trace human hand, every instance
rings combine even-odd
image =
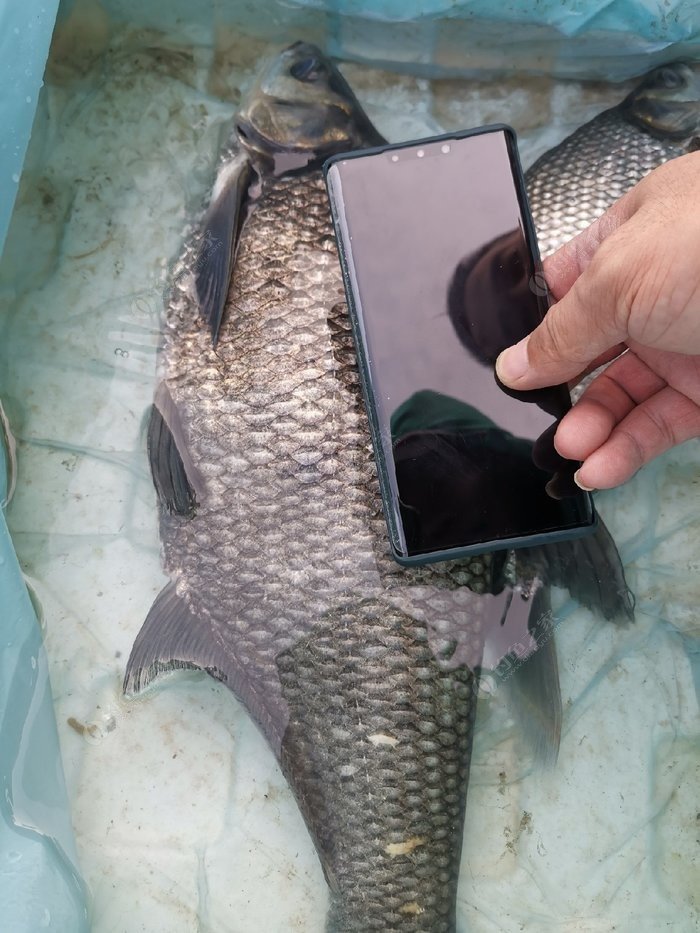
[[[591,383],[579,401],[561,421],[554,442],[561,456],[584,462],[575,477],[582,488],[611,488],[627,480],[644,464],[670,447],[700,435],[700,153],[691,153],[659,167],[625,195],[588,228],[544,261],[545,276],[555,301],[543,321],[528,337],[502,353],[495,364],[499,380],[517,390],[531,389],[575,379],[613,358],[611,365]]]

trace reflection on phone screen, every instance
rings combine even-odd
[[[552,445],[553,426],[569,408],[568,391],[562,386],[525,394],[506,391],[495,379],[494,364],[500,351],[523,337],[539,323],[546,308],[546,297],[532,250],[527,239],[520,194],[513,177],[511,139],[503,130],[421,145],[422,158],[414,146],[337,162],[336,201],[340,192],[353,283],[355,311],[359,317],[372,399],[401,547],[408,556],[580,526],[591,522],[590,504],[570,480],[576,465],[557,456]]]

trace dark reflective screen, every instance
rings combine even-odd
[[[510,136],[499,131],[460,139],[442,140],[340,161],[331,170],[330,181],[344,230],[345,251],[385,465],[397,550],[411,556],[580,526],[591,522],[588,498],[577,492],[571,478],[577,465],[558,457],[552,445],[553,426],[569,407],[568,392],[562,387],[521,394],[504,391],[495,380],[494,365],[498,352],[527,334],[540,320],[547,306],[524,233],[519,197],[511,167]]]

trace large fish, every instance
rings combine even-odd
[[[299,42],[279,55],[262,75],[241,112],[198,237],[188,244],[177,267],[165,317],[161,376],[148,432],[149,457],[160,504],[164,564],[171,581],[156,600],[133,647],[126,674],[125,691],[138,693],[162,671],[196,667],[223,681],[246,706],[278,756],[316,846],[332,894],[326,928],[336,931],[453,931],[480,657],[488,630],[514,618],[542,644],[523,668],[538,675],[519,681],[529,703],[549,710],[541,721],[541,741],[557,746],[560,702],[548,623],[548,584],[566,585],[577,599],[611,619],[630,618],[632,607],[617,553],[602,524],[596,536],[571,543],[411,569],[400,568],[390,555],[320,164],[329,154],[382,141],[336,68],[314,47]]]

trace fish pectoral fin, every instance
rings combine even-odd
[[[220,171],[214,190],[211,203],[205,215],[195,268],[195,281],[200,315],[209,327],[213,345],[216,345],[231,281],[233,264],[240,232],[245,216],[250,187],[255,175],[249,160],[242,154]]]
[[[133,695],[142,691],[161,673],[182,669],[200,669],[226,683],[229,677],[217,661],[220,650],[208,624],[202,622],[189,608],[184,600],[177,595],[174,584],[169,582],[156,598],[134,643],[127,665],[123,687],[124,694]]]
[[[507,614],[527,612],[527,629],[536,647],[530,654],[524,657],[514,654],[507,655],[499,667],[510,694],[511,708],[519,731],[528,747],[533,748],[537,761],[549,767],[556,763],[561,739],[562,707],[557,657],[548,587],[535,579],[528,600],[515,591]]]
[[[149,421],[147,433],[147,449],[152,478],[161,507],[169,513],[192,517],[202,494],[203,484],[202,479],[189,455],[184,431],[179,413],[165,383],[161,383],[157,390]]]

